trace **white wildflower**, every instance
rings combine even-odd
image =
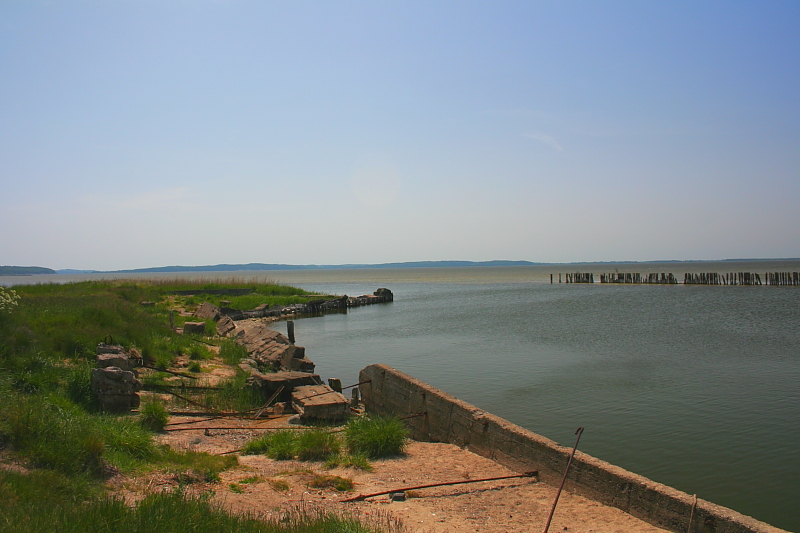
[[[18,294],[12,289],[10,289],[0,286],[0,314],[5,313],[10,313],[18,304],[20,298]]]

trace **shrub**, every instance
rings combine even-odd
[[[190,362],[187,368],[189,372],[194,373],[200,373],[201,371],[201,366],[197,361],[193,361],[191,362]]]
[[[141,425],[148,430],[156,432],[162,432],[167,423],[169,418],[169,416],[166,409],[162,403],[158,401],[150,401],[143,404],[140,410],[139,420]]]
[[[345,430],[345,439],[349,449],[354,454],[362,454],[370,458],[377,458],[400,454],[405,447],[407,431],[402,421],[398,418],[394,417],[367,416],[350,420]]]

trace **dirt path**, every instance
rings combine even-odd
[[[361,516],[389,520],[400,520],[407,531],[413,533],[433,533],[478,531],[493,533],[542,531],[557,489],[530,478],[524,478],[433,488],[411,492],[405,501],[391,501],[387,495],[360,502],[344,503],[338,501],[350,496],[431,483],[504,476],[516,473],[492,461],[452,445],[410,441],[404,456],[374,461],[372,472],[343,468],[325,469],[322,463],[291,461],[274,461],[262,456],[240,456],[238,467],[220,474],[221,483],[193,485],[191,491],[214,491],[213,499],[230,509],[267,516],[278,514],[293,506],[342,510]],[[664,532],[617,509],[566,492],[561,495],[550,531],[607,533]],[[283,416],[264,423],[231,419],[203,422],[190,431],[169,432],[158,439],[173,447],[217,454],[240,448],[249,439],[264,432],[253,427],[286,426],[287,417]],[[133,497],[146,490],[164,490],[177,485],[172,476],[153,476],[123,483],[128,496]],[[310,481],[318,474],[340,476],[354,480],[355,492],[347,493],[309,488]],[[241,427],[243,430],[214,430],[207,427]],[[188,421],[193,419],[173,417],[172,422]]]

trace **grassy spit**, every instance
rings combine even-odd
[[[314,296],[293,287],[233,278],[226,280],[199,279],[98,281],[63,284],[25,285],[3,290],[3,305],[0,309],[0,461],[14,467],[0,469],[0,531],[72,531],[159,532],[163,531],[366,532],[387,531],[387,524],[379,528],[339,515],[312,515],[297,513],[266,521],[252,516],[234,516],[211,504],[207,497],[191,497],[179,490],[169,494],[150,494],[133,508],[108,495],[102,481],[118,471],[131,474],[157,469],[176,473],[184,483],[218,481],[218,472],[237,464],[236,458],[173,450],[155,445],[151,432],[160,430],[166,421],[164,406],[155,400],[143,404],[141,416],[112,416],[98,412],[90,387],[90,370],[94,365],[94,347],[105,339],[139,351],[149,364],[166,368],[182,355],[198,363],[214,355],[191,338],[178,335],[169,328],[170,311],[178,307],[191,307],[203,301],[231,300],[231,306],[242,308],[307,301]],[[239,376],[204,394],[203,401],[217,409],[244,410],[260,403],[241,391],[243,376]],[[173,291],[232,288],[253,288],[247,296],[175,296]],[[235,343],[221,341],[222,358],[236,363],[243,353]],[[151,306],[140,305],[144,301],[157,302]]]

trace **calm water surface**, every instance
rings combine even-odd
[[[355,309],[346,314],[297,320],[296,335],[323,377],[340,377],[345,384],[356,383],[358,371],[370,363],[386,363],[491,412],[570,447],[577,427],[585,426],[581,450],[655,480],[792,531],[800,531],[800,422],[800,287],[649,286],[557,284],[558,272],[672,272],[682,279],[684,272],[800,271],[800,262],[721,263],[700,263],[373,270],[272,271],[265,276],[323,293],[360,295],[384,286],[395,292],[395,303]],[[266,277],[261,273],[219,273],[223,275]],[[556,284],[549,284],[549,273],[555,273]]]

